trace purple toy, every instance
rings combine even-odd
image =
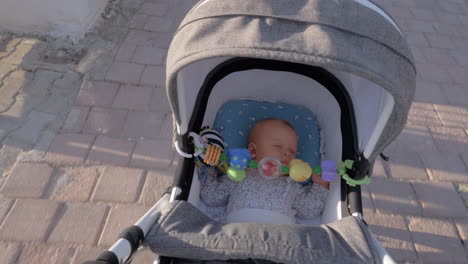
[[[322,166],[322,179],[325,181],[330,182],[334,180],[336,176],[337,172],[337,166],[335,162],[331,160],[324,160],[326,161],[322,161],[321,168]]]

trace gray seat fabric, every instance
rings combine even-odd
[[[175,201],[167,205],[160,213],[158,220],[145,238],[145,243],[154,252],[162,256],[176,257],[188,259],[207,260],[219,260],[205,263],[223,263],[218,261],[238,259],[255,259],[259,263],[268,263],[272,262],[289,263],[379,263],[376,250],[373,246],[370,233],[363,222],[353,217],[347,217],[330,224],[314,227],[305,225],[244,223],[235,223],[223,224],[212,220],[188,202],[182,201]]]

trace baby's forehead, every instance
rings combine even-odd
[[[278,119],[266,119],[268,120],[263,120],[257,123],[254,127],[254,128],[257,127],[261,129],[266,129],[272,127],[288,127],[294,130],[294,128],[286,121]]]
[[[270,119],[268,120],[264,120],[259,122],[252,128],[250,136],[250,139],[254,140],[258,136],[263,136],[266,134],[268,134],[276,132],[284,132],[289,133],[297,137],[298,136],[294,128],[286,121],[279,119]]]

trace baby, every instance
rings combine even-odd
[[[232,181],[226,175],[218,178],[208,175],[206,181],[202,186],[200,195],[202,200],[209,206],[218,206],[227,205],[226,222],[257,222],[280,223],[295,223],[295,217],[312,218],[320,215],[324,207],[328,192],[328,182],[323,181],[319,175],[312,175],[313,185],[303,186],[294,181],[290,177],[282,176],[270,179],[266,179],[259,174],[257,169],[247,169],[247,176],[243,182]],[[286,121],[279,119],[266,119],[257,123],[250,132],[248,149],[253,159],[258,162],[265,157],[272,157],[277,159],[284,165],[289,165],[290,160],[295,158],[297,150],[298,137],[293,127]]]

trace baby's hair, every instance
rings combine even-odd
[[[248,141],[249,143],[253,141],[253,135],[252,135],[255,127],[263,123],[270,121],[277,121],[287,126],[293,130],[296,134],[296,132],[293,126],[287,121],[283,119],[273,118],[266,118],[256,123],[252,128],[249,135]]]

